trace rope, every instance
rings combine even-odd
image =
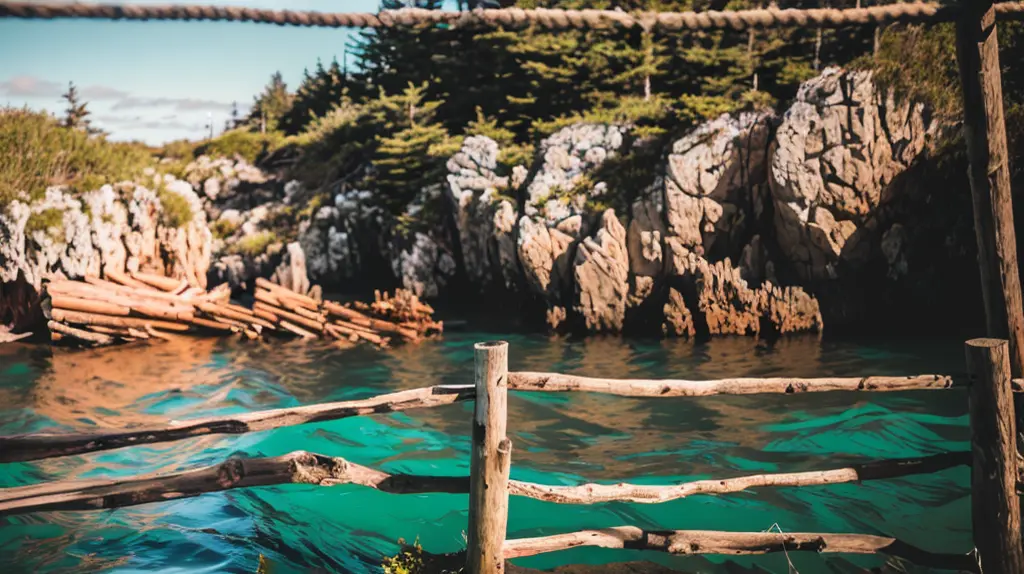
[[[918,2],[850,9],[761,9],[734,11],[631,13],[610,10],[496,9],[465,11],[444,11],[409,8],[371,13],[328,13],[305,11],[273,10],[228,6],[177,5],[122,5],[16,2],[0,1],[0,18],[41,19],[76,18],[126,20],[195,20],[247,22],[299,26],[373,28],[407,27],[421,25],[443,25],[453,28],[503,28],[520,29],[535,25],[543,29],[638,28],[656,31],[665,31],[791,27],[835,28],[853,25],[876,25],[896,23],[932,23],[953,21],[960,10],[960,6]],[[996,14],[1003,19],[1024,19],[1024,1],[995,4]]]

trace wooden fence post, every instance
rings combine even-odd
[[[502,574],[504,570],[503,548],[507,526],[508,502],[508,484],[511,461],[511,441],[506,437],[507,415],[508,344],[502,341],[475,344],[475,375],[476,397],[472,434],[469,511],[469,524],[467,538],[466,572],[474,574]]]
[[[1009,340],[1012,374],[1018,377],[1024,375],[1024,312],[1018,267],[1012,205],[995,16],[992,0],[960,0],[961,14],[957,21],[957,50],[964,107],[964,132],[969,163],[969,176],[973,199],[973,206],[983,298],[988,336]]]
[[[1017,463],[1010,367],[1007,341],[995,339],[973,339],[965,344],[968,371],[971,377],[969,408],[972,446],[972,523],[975,548],[978,553],[982,570],[986,574],[1018,574],[1024,571],[1024,552],[1021,541],[1020,504],[1016,491],[1017,481]]]

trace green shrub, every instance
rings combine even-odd
[[[56,208],[49,208],[39,212],[31,214],[26,222],[25,231],[26,235],[30,236],[37,231],[46,231],[52,236],[59,232],[63,224],[63,210]]]
[[[230,237],[237,231],[238,225],[231,221],[224,219],[218,219],[211,224],[210,227],[212,235],[216,238],[223,239]]]
[[[873,58],[869,56],[855,62],[854,67],[873,69],[875,80],[883,89],[892,89],[897,97],[914,99],[926,103],[937,116],[946,119],[958,117],[962,108],[956,53],[955,32],[953,24],[943,24],[935,26],[889,26],[882,35],[878,52]]]
[[[194,216],[192,209],[187,199],[176,193],[162,189],[158,189],[157,194],[162,206],[161,221],[162,225],[175,228],[181,228],[191,222]]]
[[[272,151],[282,144],[285,139],[282,133],[270,132],[262,134],[239,128],[224,133],[210,141],[195,148],[194,156],[205,155],[213,157],[221,156],[228,157],[240,156],[248,162],[254,164],[259,159]]]
[[[109,142],[101,136],[91,136],[84,131],[65,128],[53,117],[47,114],[23,109],[0,107],[0,204],[1,208],[22,193],[27,193],[30,199],[40,199],[48,186],[68,185],[74,193],[88,191],[107,183],[133,179],[141,175],[145,168],[155,165],[154,157],[146,146],[138,143],[123,143]]]
[[[411,546],[405,545],[404,540],[399,539],[399,544],[404,548],[395,556],[391,557],[387,557],[383,560],[382,565],[384,574],[423,574],[424,563],[422,546],[420,545],[418,540]]]
[[[257,233],[246,236],[242,238],[233,246],[232,251],[235,253],[255,257],[265,252],[270,245],[277,241],[277,237],[275,232],[264,230]]]

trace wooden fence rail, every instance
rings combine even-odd
[[[877,553],[903,558],[924,566],[991,573],[1023,572],[1019,509],[1016,494],[1018,474],[1008,348],[1006,341],[986,339],[966,343],[969,376],[956,382],[948,376],[725,379],[714,381],[605,379],[555,374],[508,371],[508,345],[503,342],[477,344],[474,385],[443,385],[397,392],[365,399],[175,422],[161,427],[80,434],[41,434],[0,438],[0,462],[22,461],[183,439],[206,434],[235,434],[358,416],[445,405],[474,398],[470,476],[423,476],[388,473],[332,456],[303,452],[267,458],[234,458],[217,465],[178,473],[80,481],[58,481],[0,490],[0,516],[33,512],[108,509],[189,497],[231,489],[295,483],[322,486],[356,484],[394,494],[453,493],[470,494],[466,571],[487,574],[503,573],[505,560],[579,546],[655,550],[676,554],[758,554],[785,550],[845,553]],[[875,461],[826,470],[751,475],[663,485],[610,484],[544,485],[509,479],[513,446],[507,435],[507,391],[585,391],[635,397],[697,397],[721,394],[785,394],[828,391],[870,392],[951,389],[968,387],[973,451],[944,453],[917,458]],[[767,487],[796,487],[859,482],[930,473],[964,465],[972,467],[974,552],[970,554],[933,553],[890,537],[847,533],[791,533],[648,530],[627,526],[514,540],[506,538],[509,496],[526,497],[558,504],[660,503],[695,495],[720,495]]]

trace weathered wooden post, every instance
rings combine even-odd
[[[1024,375],[1024,313],[1018,268],[1012,206],[999,60],[994,6],[992,0],[960,0],[961,14],[957,21],[957,49],[963,98],[964,124],[979,262],[988,336],[1009,340],[1011,368],[1014,376]]]
[[[966,343],[966,360],[971,379],[969,407],[972,447],[972,522],[974,542],[984,574],[1018,574],[1024,571],[1024,552],[1021,541],[1020,504],[1016,493],[1017,464],[1010,366],[1007,341],[995,339],[974,339]]]
[[[469,504],[469,524],[467,538],[466,572],[474,574],[500,574],[504,572],[503,547],[506,533],[508,508],[508,484],[511,461],[511,441],[506,437],[507,413],[508,344],[502,341],[479,343],[475,345],[475,375],[476,397],[472,434],[471,468]]]

